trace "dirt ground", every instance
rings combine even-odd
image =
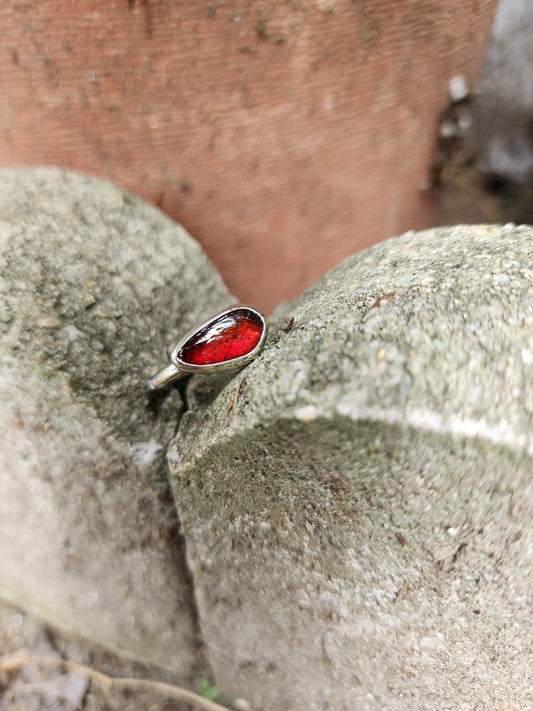
[[[185,711],[201,709],[201,706],[170,700],[152,681],[170,684],[183,684],[201,696],[202,688],[207,686],[207,698],[213,698],[212,693],[216,693],[207,680],[191,679],[185,681],[172,679],[170,675],[157,669],[148,668],[99,649],[79,639],[74,639],[48,627],[16,607],[0,602],[0,711],[141,711]],[[35,664],[28,663],[18,664],[18,660],[27,657],[44,657],[49,660],[60,659],[94,670],[114,678],[143,679],[149,680],[145,688],[132,688],[130,684],[124,684],[122,688],[110,688],[105,678],[91,677],[82,669],[50,666],[51,662]]]
[[[439,145],[435,152],[433,172],[436,184],[430,187],[438,191],[438,206],[435,218],[435,226],[460,224],[500,223],[533,224],[533,185],[525,185],[493,175],[482,173],[476,167],[477,160],[474,148],[472,105],[472,97],[469,93],[464,100],[454,103],[450,102],[442,118]]]

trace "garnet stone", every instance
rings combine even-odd
[[[227,362],[245,356],[253,351],[261,339],[264,327],[262,320],[255,312],[245,307],[237,307],[215,318],[193,334],[178,351],[177,356],[182,363],[193,365],[209,365]]]

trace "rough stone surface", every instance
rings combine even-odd
[[[147,399],[144,382],[152,371],[164,364],[166,348],[193,325],[232,300],[196,242],[155,209],[105,183],[53,170],[3,171],[0,180],[0,596],[57,625],[132,657],[190,675],[198,660],[195,611],[175,510],[167,482],[164,447],[174,431],[184,405],[177,389],[167,397]]]
[[[468,226],[405,235],[350,258],[318,281],[296,302],[277,310],[263,354],[235,378],[205,390],[205,381],[195,377],[188,390],[189,405],[169,453],[171,479],[186,539],[201,623],[217,685],[231,698],[242,698],[255,710],[322,710],[523,709],[532,707],[533,629],[533,230],[529,228]]]

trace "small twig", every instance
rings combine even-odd
[[[211,701],[181,687],[152,680],[118,677],[111,677],[90,667],[68,660],[58,658],[41,656],[28,656],[25,651],[19,652],[0,658],[0,672],[10,673],[28,665],[33,664],[49,667],[61,666],[68,670],[73,670],[81,672],[89,679],[108,691],[112,689],[143,690],[150,691],[174,700],[185,702],[202,711],[229,711],[228,708]]]

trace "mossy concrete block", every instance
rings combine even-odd
[[[55,170],[37,169],[0,173],[0,583],[0,596],[71,632],[76,632],[130,657],[189,674],[197,660],[195,612],[190,582],[184,559],[174,504],[168,486],[163,449],[175,430],[183,405],[177,389],[168,398],[147,400],[145,382],[152,371],[165,364],[167,347],[199,320],[232,301],[221,280],[197,244],[181,229],[153,208],[108,184]]]
[[[277,311],[262,356],[207,397],[200,377],[189,387],[189,405],[169,454],[172,483],[186,539],[202,628],[218,684],[229,698],[244,697],[253,709],[284,711],[453,708],[464,709],[526,708],[532,705],[533,580],[533,229],[508,227],[461,226],[405,235],[350,258],[319,280],[298,301]]]

